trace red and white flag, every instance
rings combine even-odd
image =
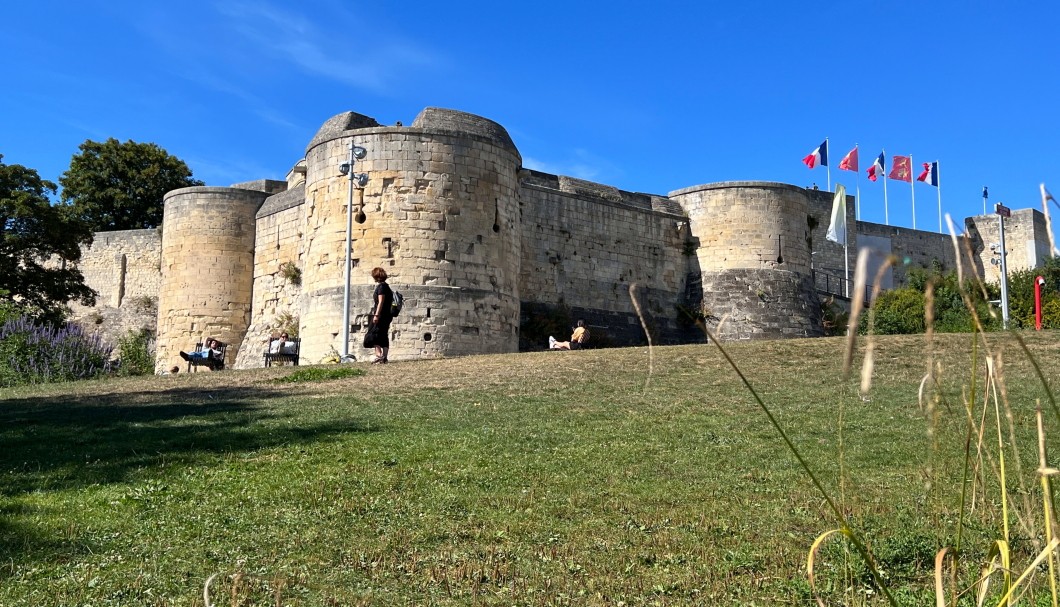
[[[848,153],[840,162],[839,169],[843,170],[854,171],[854,172],[858,171],[858,148],[856,147]]]
[[[892,167],[888,177],[892,179],[911,183],[912,179],[911,166],[911,157],[907,156],[892,156]]]

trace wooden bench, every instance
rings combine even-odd
[[[289,338],[286,343],[290,345],[282,345],[277,352],[272,352],[274,343],[280,339],[278,337],[270,340],[265,352],[263,355],[265,367],[271,367],[273,362],[281,362],[285,363],[289,362],[294,366],[299,366],[300,338]]]
[[[213,371],[223,370],[225,367],[225,361],[228,343],[217,341],[217,345],[220,352],[219,357],[212,356],[201,358],[197,356],[189,357],[188,362],[188,372],[191,372],[193,368],[197,371],[198,366],[204,366]],[[194,352],[201,353],[204,348],[204,344],[200,342],[196,344]]]

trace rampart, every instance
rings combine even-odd
[[[359,346],[371,306],[371,268],[383,267],[407,304],[391,328],[391,360],[504,352],[544,347],[544,336],[533,333],[545,318],[585,319],[597,344],[624,345],[654,343],[687,343],[704,339],[692,321],[707,321],[722,339],[766,339],[823,335],[820,293],[842,297],[859,248],[873,250],[873,269],[886,265],[884,287],[903,285],[910,267],[953,269],[958,250],[972,250],[972,266],[988,266],[991,218],[970,218],[957,250],[944,235],[856,221],[853,197],[847,200],[847,247],[826,239],[833,194],[774,182],[724,182],[688,187],[662,195],[627,192],[610,186],[526,169],[516,146],[500,124],[452,109],[427,108],[408,126],[384,126],[369,117],[347,111],[326,121],[284,181],[259,180],[228,187],[185,188],[166,195],[163,230],[100,234],[81,265],[100,296],[99,310],[127,309],[130,295],[144,303],[157,296],[158,372],[180,363],[177,353],[212,335],[230,344],[228,362],[237,367],[259,366],[266,338],[282,329],[299,332],[303,362],[317,362],[341,353],[347,218],[351,218],[350,352],[362,359],[369,353]],[[1047,246],[1040,212],[1017,211],[1008,240],[1010,269],[1042,260]],[[351,144],[368,152],[352,169],[368,177],[362,188],[338,170],[348,162]]]
[[[155,328],[158,311],[158,296],[162,286],[161,265],[161,231],[156,229],[144,229],[95,233],[92,244],[83,249],[79,266],[87,285],[97,292],[96,307],[89,307],[76,304],[71,305],[72,318],[89,328],[99,330],[109,343],[114,344],[128,332]]]

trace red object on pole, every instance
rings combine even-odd
[[[1042,316],[1041,293],[1041,288],[1045,283],[1045,279],[1041,276],[1037,276],[1035,280],[1035,328],[1040,331],[1042,327]]]

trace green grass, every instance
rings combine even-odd
[[[75,383],[0,391],[0,605],[203,605],[203,583],[215,573],[212,598],[219,605],[811,605],[804,560],[815,537],[837,525],[820,496],[741,383],[712,345],[657,348],[650,385],[646,348],[517,354],[364,366],[365,375],[286,384],[273,381],[294,373],[324,373],[335,369],[269,369]],[[841,338],[729,345],[731,353],[809,463],[868,540],[896,597],[906,604],[930,604],[932,560],[937,549],[952,542],[958,513],[965,432],[962,396],[970,386],[971,335],[939,336],[936,355],[944,367],[938,423],[932,435],[916,397],[926,367],[923,337],[888,337],[876,342],[876,381],[867,400],[857,394],[858,378],[841,379]],[[991,345],[1002,355],[1028,493],[1037,494],[1033,403],[1046,395],[1011,338],[1000,334]],[[828,543],[819,562],[820,589],[833,602],[882,604],[863,567],[836,543]],[[1000,537],[997,503],[988,473],[965,540],[969,567]],[[1025,336],[1050,379],[1060,366],[1057,332]],[[1020,559],[1032,552],[1033,537],[1013,539]],[[1060,422],[1049,412],[1046,433],[1060,438]]]
[[[326,381],[362,376],[366,374],[365,369],[360,367],[309,367],[305,368],[301,368],[289,374],[275,379],[274,381],[278,383],[296,383]]]

